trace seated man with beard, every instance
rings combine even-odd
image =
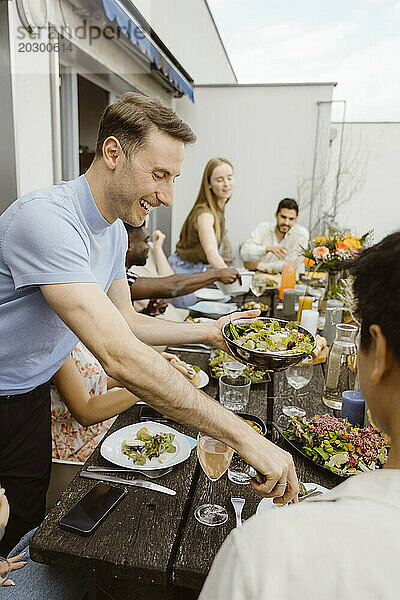
[[[275,215],[276,223],[262,222],[253,230],[248,240],[241,247],[240,254],[247,268],[258,268],[267,270],[282,271],[286,261],[290,260],[295,262],[296,270],[300,273],[304,268],[301,247],[307,247],[309,235],[305,228],[296,223],[299,210],[297,202],[290,198],[284,198],[279,204]]]

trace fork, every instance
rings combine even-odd
[[[89,472],[102,473],[112,472],[129,473],[137,473],[141,474],[150,479],[157,479],[163,476],[172,471],[172,467],[163,468],[159,469],[154,469],[150,471],[138,470],[132,469],[116,468],[104,467],[92,466],[88,466],[86,470]]]
[[[236,527],[240,527],[242,524],[242,520],[241,516],[243,507],[245,503],[245,499],[241,498],[231,497],[231,502],[233,506],[235,511],[236,521]]]

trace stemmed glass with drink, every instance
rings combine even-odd
[[[307,385],[310,381],[312,377],[313,363],[313,359],[311,355],[308,355],[300,362],[286,369],[285,374],[288,384],[294,389],[293,398],[293,404],[289,405],[283,406],[282,410],[285,415],[289,417],[301,416],[305,416],[305,411],[297,406],[298,391]]]
[[[253,277],[250,285],[250,289],[254,296],[259,297],[265,292],[266,288],[265,278],[263,278],[260,274],[256,273],[255,273]]]
[[[226,444],[209,436],[199,433],[197,443],[197,453],[200,464],[204,472],[210,481],[209,501],[197,508],[194,513],[197,520],[201,523],[210,526],[215,526],[220,525],[226,522],[228,518],[228,514],[225,508],[212,502],[211,498],[212,494],[212,482],[217,481],[227,470],[230,464],[234,450]]]

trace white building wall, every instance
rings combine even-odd
[[[237,257],[240,245],[259,222],[273,220],[278,202],[284,197],[296,197],[299,185],[312,175],[316,137],[317,101],[330,102],[334,84],[300,85],[282,85],[214,87],[195,87],[196,103],[192,106],[174,101],[180,113],[192,127],[198,137],[197,144],[187,149],[182,175],[176,182],[172,224],[173,250],[179,236],[182,225],[196,198],[205,165],[210,158],[217,156],[225,157],[232,161],[235,169],[235,187],[232,199],[226,210],[227,230]],[[326,144],[318,143],[320,158],[324,162],[330,123],[330,112],[323,112],[319,125],[319,140],[326,140]],[[299,217],[299,222],[307,226],[309,212],[303,211]]]
[[[17,176],[17,191],[19,195],[36,188],[42,187],[53,183],[53,147],[51,111],[50,78],[50,58],[49,53],[28,51],[22,52],[20,44],[30,41],[28,34],[24,29],[25,35],[21,33],[22,29],[15,3],[9,3],[10,17],[10,42],[14,115]],[[42,40],[44,44],[48,42],[47,35],[43,34]]]
[[[342,179],[343,183],[338,199],[346,200],[339,208],[336,220],[340,225],[350,228],[355,233],[363,233],[374,228],[374,239],[376,243],[387,234],[400,229],[400,122],[362,123],[352,122],[344,124],[342,158],[343,170],[347,170],[347,175]],[[337,171],[340,139],[339,134],[331,144],[330,176],[333,180]],[[343,123],[332,123],[332,126],[340,132]]]
[[[236,78],[207,4],[206,0],[133,0],[133,3],[149,23],[160,38],[194,80],[196,84],[225,83],[236,83]]]

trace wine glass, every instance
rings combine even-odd
[[[293,404],[289,405],[283,406],[282,410],[285,415],[289,417],[301,416],[305,416],[305,411],[297,406],[297,401],[298,391],[307,385],[310,381],[312,377],[313,363],[313,359],[311,355],[307,355],[303,360],[287,369],[285,373],[287,381],[294,390],[293,397]]]
[[[212,494],[212,482],[218,480],[227,470],[230,464],[233,453],[233,449],[224,443],[209,436],[199,433],[197,440],[197,453],[200,464],[204,472],[210,481],[209,502],[197,507],[194,513],[196,519],[201,523],[210,526],[215,526],[220,525],[226,522],[228,518],[228,514],[225,508],[212,502],[211,498]]]
[[[11,566],[10,562],[6,559],[2,557],[0,557],[0,586],[4,586],[3,585],[7,580],[11,570]]]
[[[267,287],[264,279],[260,277],[260,275],[256,273],[253,277],[250,285],[250,289],[254,296],[259,297],[265,292],[266,288]]]

